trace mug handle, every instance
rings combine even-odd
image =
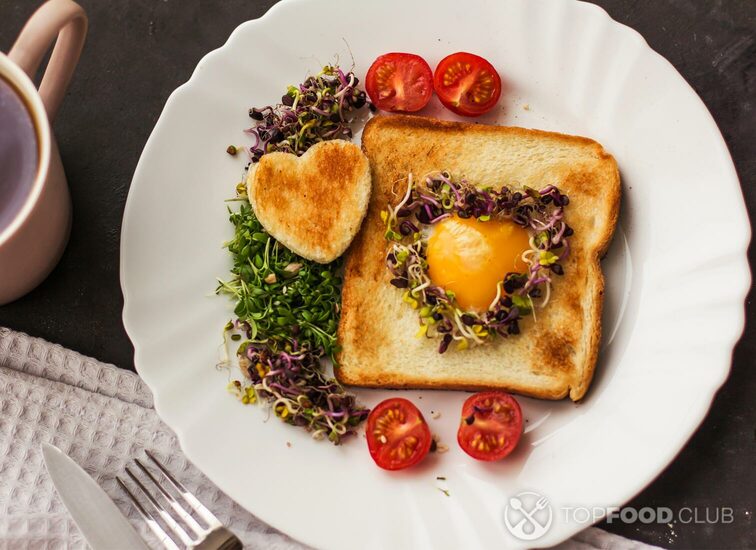
[[[86,36],[88,23],[83,8],[71,0],[49,0],[38,9],[27,22],[7,56],[33,80],[43,58],[56,38],[57,40],[39,88],[39,92],[50,121],[54,119],[81,53]]]

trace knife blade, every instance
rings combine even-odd
[[[59,496],[86,540],[93,550],[148,550],[148,548],[112,500],[104,491],[80,466],[57,447],[44,443],[42,447],[43,456],[48,471]]]

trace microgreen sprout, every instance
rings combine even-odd
[[[238,394],[252,402],[258,398],[270,403],[274,414],[286,423],[306,428],[317,439],[327,439],[335,444],[341,443],[344,437],[355,433],[354,429],[367,417],[369,410],[358,405],[354,395],[346,392],[336,380],[327,378],[323,372],[320,363],[322,349],[312,350],[306,346],[302,346],[295,340],[280,344],[260,343],[249,341],[242,343],[238,350],[239,364],[250,385],[240,387]]]
[[[338,326],[341,285],[340,262],[324,265],[300,257],[282,245],[266,232],[246,200],[242,200],[238,211],[229,211],[230,220],[235,229],[235,237],[225,244],[233,258],[232,277],[228,280],[220,281],[215,292],[232,296],[236,301],[234,312],[237,318],[237,325],[241,326],[249,338],[258,341],[296,339],[314,349],[321,348],[332,358],[336,350],[336,331]]]
[[[369,410],[357,404],[355,398],[336,381],[327,377],[322,370],[321,359],[326,356],[333,360],[338,349],[336,335],[340,311],[341,261],[324,265],[302,258],[285,247],[269,234],[257,218],[248,201],[245,182],[236,183],[236,202],[240,203],[238,210],[229,210],[229,218],[234,227],[234,237],[225,244],[233,259],[230,279],[218,281],[216,293],[234,297],[236,319],[228,322],[224,328],[224,343],[229,346],[229,340],[237,345],[237,357],[246,381],[233,381],[228,389],[244,403],[268,402],[274,414],[289,424],[305,427],[316,438],[325,438],[337,444],[367,417]],[[366,104],[366,94],[357,87],[358,81],[352,72],[345,73],[337,67],[326,66],[317,76],[310,77],[298,87],[290,86],[279,105],[250,110],[248,115],[258,123],[246,132],[256,140],[249,150],[251,162],[257,162],[266,152],[281,151],[301,155],[314,144],[329,139],[352,139],[349,115]],[[237,147],[231,145],[226,152],[235,155]]]
[[[334,139],[351,139],[352,135],[350,124],[352,114],[367,103],[366,93],[358,88],[358,79],[352,71],[345,73],[337,66],[325,66],[319,74],[309,77],[300,86],[290,86],[278,105],[250,109],[249,116],[257,123],[246,132],[254,138],[255,142],[249,149],[251,161],[256,163],[266,153],[278,151],[301,155],[310,147],[319,142]]]
[[[448,171],[427,175],[420,183],[408,175],[406,192],[395,206],[389,205],[381,215],[386,227],[385,238],[390,242],[385,264],[391,275],[390,283],[402,291],[402,300],[418,312],[420,326],[417,336],[440,338],[438,353],[444,353],[454,341],[459,349],[466,349],[471,344],[481,344],[497,336],[506,337],[520,333],[519,321],[526,315],[535,315],[535,308],[545,306],[550,299],[552,276],[564,274],[563,261],[570,251],[568,239],[574,232],[564,220],[564,210],[570,199],[555,186],[550,184],[539,191],[528,187],[516,190],[505,185],[497,189],[489,187],[478,187],[464,180],[454,181]],[[506,273],[498,284],[495,298],[485,312],[461,310],[452,292],[433,284],[429,276],[426,256],[427,238],[420,227],[432,225],[455,215],[461,218],[475,218],[484,223],[493,220],[509,220],[528,231],[530,247],[521,257],[528,266],[527,273]]]

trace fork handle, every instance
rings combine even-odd
[[[243,545],[241,542],[231,531],[224,527],[221,527],[210,532],[201,542],[196,545],[192,546],[192,550],[243,550]]]

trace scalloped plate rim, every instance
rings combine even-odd
[[[732,325],[729,338],[720,333],[722,350],[729,349],[727,362],[718,371],[719,375],[716,382],[711,388],[706,399],[701,399],[695,414],[691,414],[690,429],[680,444],[670,446],[665,454],[667,458],[660,463],[655,474],[642,482],[622,497],[622,502],[626,502],[641,491],[664,470],[690,439],[707,414],[717,393],[728,377],[731,367],[733,348],[743,333],[745,322],[744,300],[750,288],[751,274],[746,254],[751,237],[751,229],[745,207],[742,201],[742,188],[738,185],[742,207],[739,213],[744,230],[738,247],[740,278],[737,301],[742,304],[738,311],[738,318]],[[231,47],[235,38],[246,30],[262,24],[286,4],[303,3],[311,0],[285,0],[274,5],[260,18],[244,22],[237,26],[223,45],[207,53],[199,62],[188,81],[177,88],[171,93],[159,118],[144,147],[144,151],[153,146],[162,124],[167,122],[163,115],[181,95],[188,91],[199,78],[200,69],[216,54]],[[591,10],[608,19],[613,29],[631,36],[650,52],[665,63],[688,92],[696,97],[711,126],[719,138],[719,144],[727,160],[733,181],[738,184],[739,178],[725,141],[711,113],[695,91],[667,59],[650,47],[645,39],[638,31],[616,21],[600,6],[581,0],[570,0],[584,9]],[[136,331],[129,318],[134,315],[130,308],[130,297],[127,289],[124,256],[129,239],[127,235],[128,219],[133,217],[133,194],[130,188],[124,211],[121,233],[120,267],[119,276],[124,299],[123,324],[135,347],[135,365],[139,374],[149,386],[150,369],[141,367],[141,346],[135,336]],[[176,433],[182,449],[187,449],[187,435],[183,426],[170,426]],[[163,409],[163,402],[159,394],[154,394],[155,410],[161,418],[171,415]],[[145,169],[143,153],[135,170],[132,183],[141,178]],[[573,530],[565,529],[564,534],[565,539],[574,535],[588,525],[582,525]],[[259,510],[251,511],[263,520],[267,514]],[[229,487],[219,486],[226,492],[231,492]],[[281,530],[280,525],[264,520]],[[212,472],[204,471],[211,478]]]

